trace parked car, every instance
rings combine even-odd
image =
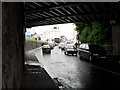
[[[74,54],[77,55],[77,51],[78,53],[77,48],[74,48],[76,47],[72,44],[67,44],[66,48],[65,49],[64,54],[67,55],[71,54],[74,55]]]
[[[106,58],[106,52],[100,45],[94,44],[81,44],[78,51],[79,53],[80,59],[86,58],[90,60],[90,61],[97,60],[101,59]]]
[[[43,45],[42,48],[43,53],[47,53],[51,54],[51,49],[49,45]]]

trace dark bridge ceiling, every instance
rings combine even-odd
[[[67,2],[26,2],[25,5],[25,13],[26,27],[31,27],[36,26],[47,25],[58,24],[67,23],[82,22],[94,21],[101,20],[99,21],[116,20],[120,20],[120,3],[118,2],[103,2],[105,3],[99,2]]]

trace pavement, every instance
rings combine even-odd
[[[21,89],[26,88],[30,89],[41,88],[52,88],[52,89],[54,88],[55,90],[59,90],[58,84],[57,81],[52,79],[45,70],[46,69],[42,68],[36,57],[34,53],[35,50],[29,50],[31,51],[27,51],[25,57],[25,69],[23,75],[23,77],[21,85]]]

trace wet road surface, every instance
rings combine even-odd
[[[64,55],[64,51],[61,51],[57,46],[52,50],[51,54],[43,54],[41,49],[36,50],[35,53],[35,54],[38,59],[40,64],[42,65],[52,78],[57,78],[59,82],[64,86],[62,87],[69,88],[120,88],[120,65],[114,64],[110,62],[104,61],[99,62],[95,63],[92,63],[86,60],[80,60],[79,57],[80,56]]]

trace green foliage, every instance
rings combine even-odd
[[[87,38],[90,32],[89,31],[89,27],[85,27],[81,33],[80,37],[80,41],[83,42],[87,42]]]
[[[94,21],[95,22],[85,23],[76,23],[74,24],[78,27],[76,27],[76,31],[78,32],[80,38],[78,40],[82,42],[82,43],[86,42],[90,42],[98,44],[102,43],[104,40],[105,39],[106,39],[110,36],[107,34],[110,34],[111,29],[110,31],[110,26],[108,26],[108,24],[100,22]]]
[[[92,32],[90,32],[90,34],[88,36],[88,40],[89,42],[98,43],[103,39],[104,35],[101,33],[103,33],[102,30],[103,32],[101,24],[97,22],[92,22]]]
[[[77,26],[75,29],[78,33],[81,33],[85,26],[85,23],[81,22],[78,22],[74,24]]]
[[[44,42],[46,41],[37,40],[30,38],[25,38],[25,40],[38,42]]]

